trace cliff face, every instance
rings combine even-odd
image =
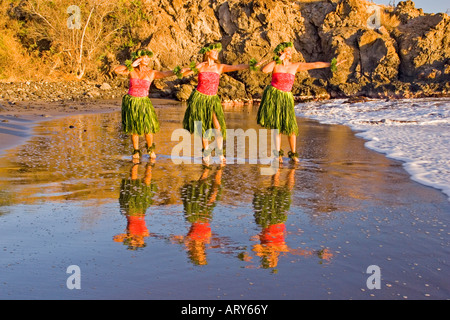
[[[395,7],[382,6],[363,0],[311,0],[303,1],[267,0],[141,0],[147,20],[134,30],[134,36],[141,46],[148,46],[155,52],[154,67],[161,70],[173,69],[176,65],[187,66],[194,60],[200,61],[202,57],[197,53],[206,43],[221,42],[224,48],[219,57],[221,62],[229,64],[247,63],[252,58],[260,59],[272,59],[274,47],[283,41],[292,41],[298,52],[294,61],[330,61],[334,57],[345,61],[334,75],[327,69],[298,73],[293,91],[294,95],[305,97],[330,97],[363,95],[371,97],[386,97],[390,96],[407,97],[446,94],[450,93],[450,17],[445,14],[426,15],[410,1],[401,2]],[[259,98],[265,85],[270,82],[270,76],[247,70],[222,75],[219,93],[223,99],[234,99]],[[196,83],[195,77],[180,79],[173,78],[155,81],[155,91],[160,97],[176,97],[181,100],[185,100]],[[111,66],[119,62],[123,63],[133,48],[108,53],[107,65],[102,66],[102,70],[111,76]]]
[[[196,58],[201,59],[196,52],[207,42],[220,41],[224,48],[219,59],[228,64],[247,63],[252,57],[258,60],[272,57],[274,46],[283,41],[293,41],[298,54],[294,59],[298,61],[329,61],[334,57],[346,61],[334,75],[328,70],[319,70],[298,74],[293,91],[295,95],[316,97],[362,95],[374,97],[395,96],[406,97],[449,93],[450,74],[450,17],[445,14],[426,15],[410,1],[401,2],[395,7],[380,6],[362,0],[296,1],[263,0],[193,1],[173,1],[163,0],[153,4],[157,18],[153,26],[155,31],[143,42],[159,52],[157,65],[162,68],[183,65]],[[262,89],[270,80],[268,76],[258,72],[243,71],[233,73],[223,77],[221,95],[225,98],[259,97]],[[191,80],[166,81],[158,85],[160,89],[184,99],[195,82]]]

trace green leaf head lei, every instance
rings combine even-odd
[[[288,47],[294,47],[293,43],[291,42],[281,42],[274,50],[275,55],[273,59],[275,62],[276,60],[276,64],[281,64],[282,62],[280,58],[279,58],[282,52]]]
[[[153,57],[153,52],[149,50],[143,49],[141,49],[134,52],[131,54],[131,58],[133,61],[143,56],[147,56],[146,55],[151,58]]]
[[[131,55],[131,59],[129,59],[125,61],[125,65],[130,72],[133,71],[133,67],[132,65],[135,60],[143,56],[149,56],[150,58],[153,57],[153,52],[152,52],[149,50],[143,49],[141,49],[134,52]]]
[[[215,43],[211,44],[202,48],[199,52],[199,54],[204,54],[210,51],[215,50],[221,51],[222,49],[222,44],[220,43]]]

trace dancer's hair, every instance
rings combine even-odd
[[[216,49],[217,50],[220,52],[222,49],[222,44],[220,43],[212,43],[202,48],[199,52],[201,54],[203,54],[203,62],[207,61],[207,52],[209,52]],[[215,60],[216,63],[219,63],[219,59]]]
[[[275,48],[274,53],[279,56],[281,55],[284,50],[288,47],[294,47],[294,46],[292,42],[282,42]]]

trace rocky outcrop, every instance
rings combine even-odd
[[[335,10],[329,13],[320,27],[320,36],[324,50],[329,52],[339,60],[345,62],[340,68],[339,72],[334,74],[329,80],[330,85],[338,92],[340,91],[346,95],[352,95],[364,92],[365,88],[372,85],[380,86],[391,83],[392,79],[397,79],[400,63],[396,47],[396,41],[392,38],[388,29],[382,24],[380,15],[379,27],[375,29],[370,27],[370,14],[382,11],[381,7],[374,6],[373,10],[366,2],[355,0],[349,0],[338,3]]]
[[[292,92],[297,96],[306,98],[317,97],[332,97],[362,95],[373,97],[404,97],[449,94],[450,46],[450,18],[445,14],[424,14],[421,9],[417,9],[412,1],[399,2],[396,8],[378,5],[361,0],[337,0],[314,2],[261,0],[228,0],[209,3],[198,17],[198,23],[204,26],[198,29],[208,29],[208,37],[201,35],[195,37],[193,32],[187,37],[196,50],[206,42],[220,40],[224,48],[220,58],[225,63],[233,64],[245,63],[251,59],[272,59],[272,49],[282,41],[293,41],[298,54],[293,58],[298,61],[329,61],[334,57],[345,62],[339,68],[339,72],[333,74],[328,70],[317,70],[299,73]],[[235,98],[259,98],[262,90],[270,81],[270,76],[257,72],[243,71],[230,74],[232,81],[227,77],[223,77],[223,85],[229,88],[220,92],[224,99]],[[180,59],[177,63],[186,64],[187,60]],[[202,14],[207,14],[211,19],[202,18]],[[192,50],[189,54],[195,57],[196,52]],[[183,84],[174,89],[185,88]]]
[[[426,79],[435,80],[447,78],[449,74],[446,71],[450,65],[450,17],[445,14],[437,14],[432,16],[419,16],[410,20],[398,27],[394,36],[398,43],[398,51],[401,59],[401,63],[399,71],[405,79],[409,80],[420,79]]]
[[[377,97],[407,97],[439,95],[449,95],[450,89],[450,19],[447,14],[426,14],[411,1],[400,2],[396,7],[378,5],[364,0],[293,1],[283,0],[147,0],[143,0],[148,20],[134,31],[140,46],[149,46],[155,53],[154,68],[161,70],[173,69],[177,65],[188,66],[191,61],[200,61],[199,49],[209,42],[222,42],[223,50],[219,57],[223,63],[232,64],[247,63],[252,57],[258,60],[272,59],[274,47],[283,41],[292,41],[297,51],[294,60],[310,62],[317,61],[330,61],[334,57],[343,62],[337,73],[324,69],[298,73],[292,92],[300,99],[358,96]],[[223,100],[238,99],[259,99],[263,89],[270,81],[270,76],[257,71],[246,70],[227,74],[221,77],[219,93]],[[172,77],[155,81],[152,91],[153,96],[186,100],[196,84],[196,77],[178,78]],[[122,63],[129,58],[129,49],[118,52],[108,52],[109,64]],[[110,66],[102,69],[112,70]]]

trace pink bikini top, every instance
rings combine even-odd
[[[129,89],[128,94],[135,97],[146,97],[148,96],[151,83],[150,81],[145,79],[131,78],[129,82]]]
[[[295,80],[295,75],[294,75],[290,73],[273,73],[272,76],[271,86],[272,86],[282,91],[289,92],[291,91]]]
[[[213,72],[202,72],[198,74],[198,80],[197,91],[203,94],[208,95],[216,95],[218,90],[219,82],[220,78],[220,74]]]

